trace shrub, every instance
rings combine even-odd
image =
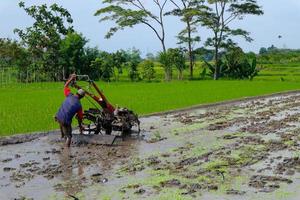
[[[154,65],[153,61],[149,60],[144,60],[143,62],[139,63],[138,67],[142,70],[141,74],[142,76],[141,78],[148,81],[149,82],[153,79],[155,78],[155,74]]]

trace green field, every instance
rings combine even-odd
[[[300,84],[296,82],[264,81],[228,81],[224,80],[218,81],[207,80],[205,81],[175,81],[168,83],[163,82],[151,83],[137,82],[139,83],[121,82],[107,83],[99,82],[98,84],[112,103],[131,108],[139,114],[143,114],[174,109],[181,108],[197,104],[209,103],[249,96],[254,96],[289,90],[295,90],[300,88]],[[64,98],[63,93],[63,83],[35,83],[31,84],[13,84],[0,88],[0,128],[0,134],[1,136],[19,133],[57,129],[57,124],[54,122],[53,117]],[[84,109],[93,106],[88,100],[83,101]]]
[[[254,80],[263,80],[282,81],[300,81],[300,63],[288,63],[284,64],[265,64],[259,67],[261,67],[262,68],[257,77],[254,78]]]
[[[156,78],[153,83],[139,82],[129,82],[126,71],[119,77],[119,82],[104,83],[99,81],[98,84],[112,103],[132,109],[141,115],[156,112],[186,107],[193,105],[216,102],[250,96],[254,96],[290,90],[300,89],[300,64],[296,63],[290,63],[288,64],[267,64],[260,66],[261,70],[258,76],[254,78],[254,81],[241,80],[241,81],[226,80],[212,81],[207,75],[206,80],[184,81],[173,81],[169,83],[163,82],[164,72],[162,68],[156,65]],[[53,117],[64,98],[62,91],[63,89],[63,83],[35,83],[27,84],[15,83],[10,80],[11,82],[0,85],[0,136],[37,131],[56,129],[58,125],[54,122]],[[195,68],[194,74],[196,79],[199,79],[199,74],[203,71],[202,64],[198,62]],[[94,107],[88,100],[83,101],[84,108]],[[184,78],[188,79],[188,70],[184,70]],[[174,79],[176,79],[177,73],[174,69]]]

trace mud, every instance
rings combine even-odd
[[[300,160],[299,156],[300,142],[300,93],[267,97],[197,108],[184,111],[167,113],[163,115],[145,117],[141,119],[141,136],[134,134],[124,140],[118,139],[113,146],[101,145],[88,139],[83,143],[74,141],[70,149],[65,148],[59,134],[55,131],[43,134],[0,138],[0,199],[143,199],[296,199],[300,196],[299,187]]]

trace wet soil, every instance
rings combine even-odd
[[[297,199],[300,195],[300,150],[300,93],[289,94],[260,98],[211,107],[201,108],[158,116],[146,117],[141,119],[142,130],[141,135],[134,134],[124,140],[118,139],[113,146],[73,143],[70,149],[64,148],[63,141],[59,139],[60,135],[56,131],[41,135],[0,139],[0,199]]]

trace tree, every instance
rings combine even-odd
[[[236,79],[247,79],[251,80],[258,74],[259,70],[257,69],[256,60],[256,55],[252,53],[245,54],[241,48],[237,47],[232,49],[225,54],[219,62],[220,68],[220,76],[227,78]],[[210,69],[213,74],[215,69],[213,66],[208,63],[206,63],[207,65]]]
[[[55,80],[62,80],[62,71],[59,65],[60,51],[59,53],[60,47],[61,37],[67,35],[68,33],[73,31],[73,27],[71,25],[73,21],[69,12],[65,9],[55,4],[50,5],[49,7],[45,4],[38,6],[35,5],[30,7],[25,7],[25,2],[20,2],[19,7],[24,9],[26,13],[30,16],[35,20],[32,26],[27,28],[23,30],[15,29],[14,32],[18,34],[21,39],[22,44],[27,47],[32,59],[32,68],[38,68],[42,72],[44,72],[50,76]]]
[[[85,47],[84,50],[84,54],[83,61],[84,63],[81,69],[80,69],[82,74],[86,74],[89,75],[90,78],[94,80],[98,80],[102,77],[99,76],[101,75],[100,68],[92,64],[92,62],[96,60],[96,58],[100,57],[100,52],[97,47],[92,48],[90,47]]]
[[[172,59],[172,55],[170,51],[166,51],[164,52],[160,52],[158,58],[159,56],[159,61],[162,65],[163,69],[164,67],[165,75],[165,80],[168,81],[172,80],[173,63]]]
[[[140,79],[138,69],[138,63],[134,62],[129,62],[126,64],[128,68],[128,75],[131,81],[136,81]]]
[[[63,69],[63,74],[64,78],[69,77],[69,75],[75,72],[79,74],[81,74],[84,70],[84,61],[85,51],[84,47],[88,41],[80,34],[73,32],[69,32],[65,38],[60,42],[60,49],[61,65]]]
[[[27,72],[31,62],[30,56],[26,48],[25,48],[18,42],[10,39],[0,38],[0,67],[7,68],[16,68],[18,73],[17,77],[19,81],[24,81],[22,82],[28,81],[26,82],[31,81],[32,77],[28,76],[29,75]]]
[[[131,81],[136,81],[140,79],[140,78],[138,70],[138,65],[141,61],[142,60],[140,55],[140,51],[137,49],[133,48],[126,51],[124,51],[124,53],[126,60],[125,67],[129,68],[128,69],[128,75]]]
[[[27,65],[28,61],[27,52],[25,48],[21,46],[19,42],[15,41],[10,39],[0,38],[0,66],[3,67],[19,67],[22,65]]]
[[[227,53],[224,57],[223,64],[222,68],[224,68],[225,74],[226,77],[237,79],[247,79],[251,80],[258,74],[259,70],[257,69],[256,60],[256,56],[251,53],[245,54],[242,50],[241,48],[236,48]]]
[[[146,54],[147,61],[148,60],[155,61],[156,59],[153,53],[150,52]]]
[[[117,76],[115,72],[114,75],[115,73],[115,80],[117,81],[119,79],[119,75],[123,73],[122,67],[125,65],[126,61],[126,56],[124,52],[122,51],[118,51],[114,53],[112,53],[113,63],[114,68],[116,68],[117,72]]]
[[[138,63],[142,61],[141,54],[140,50],[137,49],[133,47],[132,49],[129,49],[125,51],[126,50],[121,50],[122,54],[125,56],[126,62],[134,62],[138,64]]]
[[[170,53],[172,65],[178,70],[178,79],[181,80],[183,79],[183,70],[187,67],[185,62],[186,60],[185,55],[182,49],[177,48],[175,49],[170,49],[168,50]]]
[[[158,10],[157,16],[154,12],[151,12],[149,8],[146,8],[144,3],[140,0],[103,0],[102,2],[109,5],[96,11],[95,16],[99,16],[106,15],[100,19],[100,22],[109,20],[113,21],[117,24],[110,29],[106,35],[106,38],[110,38],[115,33],[119,30],[122,30],[127,27],[134,27],[135,25],[142,24],[146,25],[150,30],[152,30],[160,42],[164,51],[166,51],[165,38],[164,16],[164,12],[166,4],[167,4],[168,0],[149,0],[155,5]]]
[[[104,52],[102,52],[100,57],[96,58],[93,62],[92,60],[90,67],[93,69],[95,69],[99,70],[99,75],[100,79],[104,80],[105,81],[109,81],[113,74],[113,67],[114,69],[113,63],[113,59],[111,54]]]
[[[199,21],[207,28],[213,31],[213,37],[209,38],[206,42],[206,46],[210,46],[214,48],[215,69],[214,75],[214,79],[217,80],[220,75],[220,67],[219,65],[220,61],[220,57],[219,52],[221,48],[226,48],[231,47],[236,45],[230,38],[232,36],[240,36],[244,37],[247,41],[251,42],[253,40],[249,36],[249,32],[241,29],[233,29],[229,27],[230,23],[235,20],[241,20],[247,15],[261,15],[264,13],[261,9],[257,4],[257,0],[207,0],[210,7],[208,11],[203,14],[199,15]]]
[[[265,54],[268,52],[266,48],[265,47],[261,47],[259,51],[259,53],[260,55]]]
[[[139,63],[138,67],[142,69],[142,79],[146,79],[149,83],[152,79],[156,78],[155,77],[154,62],[150,60],[144,60],[143,62]]]
[[[198,23],[197,16],[199,16],[199,11],[200,13],[204,10],[206,11],[207,7],[203,5],[204,0],[170,0],[171,2],[175,7],[176,8],[171,11],[165,14],[170,15],[172,15],[180,17],[182,22],[186,24],[185,28],[179,33],[177,37],[179,41],[178,44],[187,44],[187,48],[189,59],[190,79],[194,78],[193,77],[194,58],[194,54],[193,47],[194,49],[194,44],[200,41],[200,37],[198,36],[193,36],[193,34],[197,33],[197,29]]]

